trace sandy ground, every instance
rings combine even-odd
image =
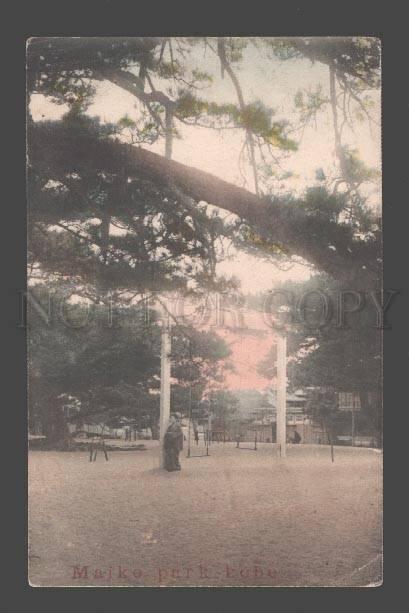
[[[381,491],[382,454],[370,449],[338,447],[332,464],[328,447],[290,446],[286,460],[279,457],[271,444],[260,445],[259,451],[237,450],[233,444],[212,444],[209,457],[186,459],[184,450],[181,455],[182,471],[174,474],[159,470],[158,443],[146,441],[147,451],[111,452],[107,463],[100,452],[95,463],[90,463],[86,452],[51,452],[33,451],[29,453],[29,579],[33,586],[189,586],[360,586],[381,582]]]

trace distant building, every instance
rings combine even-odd
[[[277,412],[276,408],[277,396],[276,390],[272,389],[268,389],[265,394],[263,406],[254,409],[249,413],[253,419],[262,423],[271,423],[276,421],[276,416]],[[287,422],[293,422],[304,415],[306,403],[306,395],[303,390],[298,390],[293,393],[287,393]]]
[[[336,417],[333,423],[334,433],[334,441],[338,444],[350,444],[362,446],[374,446],[374,438],[362,414],[360,396],[358,392],[340,391],[337,395]],[[329,444],[329,435],[325,429],[324,424],[312,419],[307,413],[307,393],[302,389],[287,393],[287,439],[291,442],[295,430],[301,437],[301,442],[309,444]],[[258,440],[263,441],[276,440],[276,403],[277,397],[276,390],[269,388],[265,392],[262,405],[254,408],[248,413],[253,422],[248,425],[248,431],[245,436],[250,440],[255,437],[253,432],[257,431]],[[375,401],[370,397],[371,402]]]
[[[358,392],[338,392],[338,410],[360,410],[361,408],[360,396]]]

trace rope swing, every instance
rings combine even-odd
[[[188,435],[188,441],[187,458],[194,458],[207,457],[209,456],[210,432],[210,414],[208,423],[207,436],[205,436],[205,453],[201,454],[192,454],[191,447],[191,438],[192,420],[193,422],[192,413],[192,381],[193,371],[192,340],[189,336],[189,361],[190,365],[189,374],[189,386],[188,390],[189,394],[189,399],[188,406],[189,410]]]

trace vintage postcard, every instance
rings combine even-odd
[[[26,293],[28,342],[28,478],[29,580],[33,587],[226,587],[366,587],[382,585],[382,327],[389,296],[382,298],[381,105],[381,43],[376,37],[185,37],[34,37],[27,41],[28,288]]]

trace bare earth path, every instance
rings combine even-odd
[[[368,585],[381,581],[381,486],[382,455],[370,449],[336,448],[333,465],[327,447],[290,446],[287,459],[280,459],[271,445],[261,445],[259,451],[237,450],[233,444],[212,444],[210,457],[186,459],[181,453],[182,469],[181,473],[169,473],[158,469],[158,443],[147,442],[148,451],[111,452],[107,463],[100,452],[95,463],[90,463],[85,452],[49,452],[33,451],[29,453],[29,497],[30,583],[35,586],[188,586],[321,586]]]

